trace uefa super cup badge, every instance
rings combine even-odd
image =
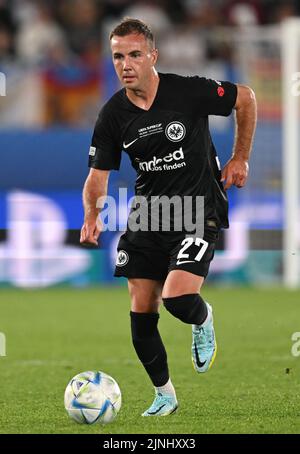
[[[173,142],[177,142],[181,141],[185,137],[186,131],[186,129],[184,125],[180,122],[171,122],[166,126],[165,133],[168,139],[172,141]]]

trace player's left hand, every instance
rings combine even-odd
[[[222,172],[221,182],[225,183],[224,188],[225,190],[229,189],[233,185],[241,189],[245,184],[247,180],[249,168],[248,161],[243,160],[235,158],[231,158],[226,164],[223,169]]]

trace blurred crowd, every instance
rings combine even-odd
[[[287,17],[300,15],[300,0],[56,0],[0,0],[0,72],[10,73],[14,67],[29,68],[39,72],[39,84],[42,79],[45,108],[43,112],[44,124],[62,123],[73,124],[88,124],[98,108],[94,100],[103,97],[104,81],[110,80],[105,62],[109,60],[108,34],[120,19],[127,16],[141,19],[148,23],[157,35],[166,37],[159,40],[158,46],[165,58],[166,66],[180,54],[184,68],[188,73],[190,61],[203,58],[215,58],[214,47],[202,48],[193,31],[208,31],[218,27],[231,27],[240,28],[279,23]],[[226,46],[218,48],[218,56],[230,59],[230,52]]]
[[[154,31],[163,31],[177,24],[208,29],[217,26],[241,26],[276,23],[289,16],[298,15],[300,8],[300,0],[141,0],[60,0],[56,1],[44,0],[0,0],[0,61],[18,59],[25,63],[32,64],[54,61],[59,62],[67,58],[79,58],[92,67],[98,62],[103,48],[102,43],[108,37],[103,35],[109,31],[110,26],[125,16],[142,18],[153,26]]]

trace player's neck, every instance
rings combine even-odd
[[[159,84],[159,77],[158,72],[154,71],[151,78],[145,87],[138,89],[126,89],[126,94],[130,101],[140,108],[145,110],[149,110],[155,99],[157,92]]]

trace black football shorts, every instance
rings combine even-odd
[[[155,280],[165,280],[169,272],[173,270],[183,270],[199,276],[207,277],[210,263],[214,256],[215,242],[206,241],[200,238],[190,237],[184,233],[178,232],[144,232],[140,231],[136,232],[126,231],[120,238],[117,250],[118,252],[114,276],[119,277],[152,279]]]

